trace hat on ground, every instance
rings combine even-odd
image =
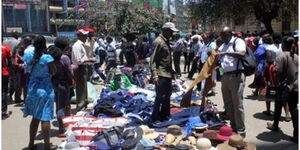
[[[208,130],[203,132],[203,137],[211,140],[216,140],[217,138],[217,131],[213,130]]]
[[[234,135],[232,136],[231,136],[229,140],[224,142],[223,144],[219,144],[217,147],[218,150],[234,150],[243,149],[252,150],[256,150],[256,145],[252,143],[245,142],[241,136],[239,135]]]
[[[197,140],[196,147],[197,150],[216,150],[216,148],[212,146],[212,145],[210,140],[206,138],[201,138]]]
[[[76,34],[81,35],[88,35],[89,32],[83,29],[78,29],[76,32]]]
[[[189,150],[190,148],[188,145],[184,144],[178,144],[177,146],[176,144],[175,150]]]
[[[162,28],[164,29],[165,28],[171,29],[173,32],[178,32],[179,31],[176,27],[175,29],[175,24],[171,22],[166,22],[163,26]]]
[[[229,139],[230,137],[231,136],[237,134],[233,132],[231,127],[230,127],[226,125],[225,125],[223,126],[222,126],[216,134],[217,139],[223,141],[225,141]]]
[[[182,135],[182,128],[180,126],[176,125],[172,125],[168,127],[167,132],[167,133],[171,134],[175,136],[179,136]]]
[[[146,140],[154,141],[159,135],[159,133],[155,132],[155,130],[154,129],[150,129],[148,126],[142,125],[140,127],[143,131],[143,139],[148,139]]]
[[[142,139],[143,135],[143,130],[139,127],[131,129],[126,129],[123,134],[124,140],[125,140],[122,144],[121,146],[123,150],[130,150],[136,147],[137,143]]]

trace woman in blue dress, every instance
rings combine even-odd
[[[32,116],[30,127],[30,139],[28,147],[30,149],[34,149],[34,140],[36,136],[39,124],[41,121],[42,132],[44,136],[44,149],[47,150],[55,149],[58,147],[50,144],[50,122],[53,118],[54,92],[51,82],[51,77],[56,73],[56,69],[53,63],[54,59],[50,55],[44,54],[46,47],[46,41],[43,36],[39,36],[35,38],[33,45],[34,47],[34,51],[26,51],[24,55],[24,60],[26,64],[25,71],[30,74],[29,76],[28,91],[27,96],[25,102],[24,117],[27,117],[28,115]]]

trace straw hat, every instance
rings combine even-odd
[[[211,141],[209,139],[205,138],[201,138],[197,140],[196,149],[199,150],[216,150],[216,148],[212,146]]]
[[[180,126],[176,125],[172,125],[167,128],[167,133],[170,134],[174,135],[175,136],[179,136],[183,134],[182,132],[182,128]]]
[[[237,150],[239,147],[239,149],[256,150],[256,145],[252,143],[248,143],[244,141],[242,137],[239,135],[235,135],[231,136],[229,140],[224,142],[223,144],[219,144],[217,147],[218,150]]]
[[[143,139],[147,139],[148,140],[153,141],[159,136],[159,132],[158,134],[154,129],[150,129],[148,126],[142,125],[140,127],[143,131]]]

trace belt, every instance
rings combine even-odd
[[[227,75],[234,74],[239,74],[243,72],[240,70],[236,70],[238,71],[225,72],[223,73],[225,74],[229,74]]]

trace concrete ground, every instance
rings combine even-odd
[[[298,150],[298,144],[290,142],[289,138],[292,134],[293,129],[292,122],[281,121],[279,125],[282,131],[280,132],[270,132],[270,130],[266,129],[266,123],[272,121],[273,116],[266,116],[261,112],[265,110],[265,102],[259,101],[254,97],[252,95],[252,90],[247,87],[253,80],[253,76],[247,78],[246,85],[244,92],[244,98],[245,115],[247,135],[245,140],[249,142],[256,143],[257,147],[257,150]],[[2,125],[2,150],[20,150],[26,148],[28,144],[29,140],[29,128],[31,117],[23,118],[22,107],[15,104],[10,104],[7,109],[13,112],[10,118],[1,121]],[[60,138],[56,137],[58,132],[57,121],[53,120],[51,123],[51,137],[50,141],[54,144],[59,145],[66,138]],[[223,110],[223,105],[220,82],[218,82],[216,89],[217,95],[208,98],[216,103],[219,110]],[[36,138],[35,143],[38,144],[38,149],[42,149],[43,145],[43,136],[41,132],[41,128],[39,126],[39,130]],[[187,80],[187,82],[192,82],[185,78],[188,75],[184,73],[182,78]],[[96,88],[99,92],[102,85],[97,85]],[[271,109],[274,110],[274,103],[271,104]],[[282,117],[286,114],[282,113]]]

